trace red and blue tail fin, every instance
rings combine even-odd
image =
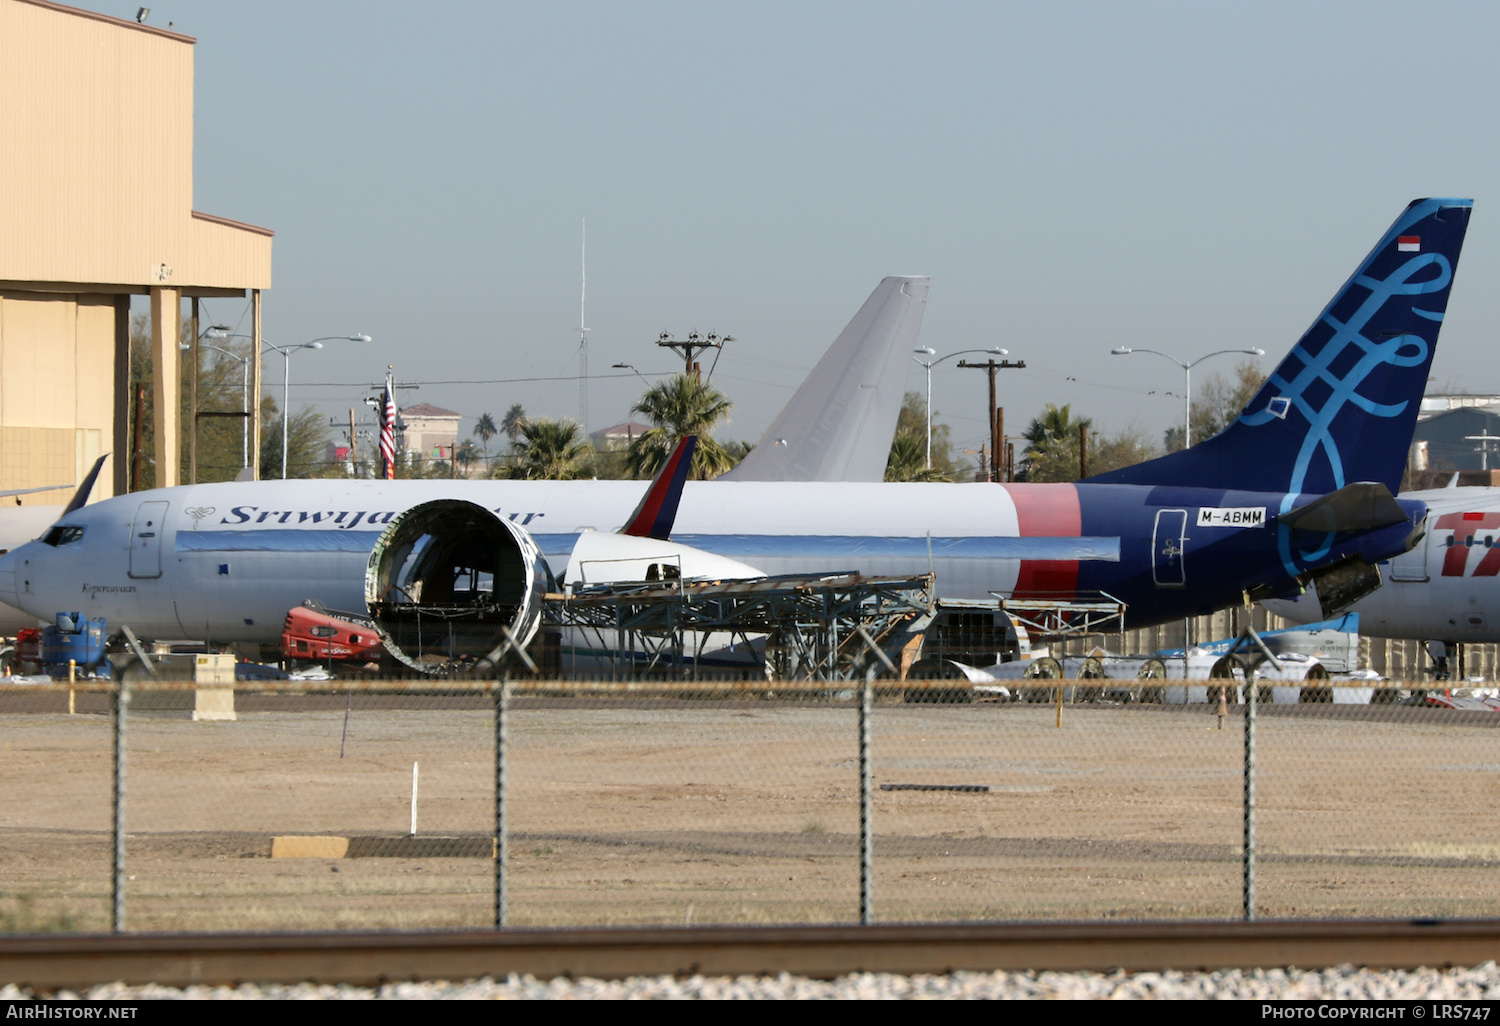
[[[682,437],[671,455],[658,473],[644,497],[619,533],[662,540],[669,538],[697,442],[697,436],[689,435]]]
[[[1203,487],[1306,494],[1332,492],[1352,482],[1382,482],[1393,492],[1398,490],[1472,207],[1470,199],[1424,199],[1411,202],[1231,426],[1202,444],[1142,464],[1090,478],[1090,482]]]

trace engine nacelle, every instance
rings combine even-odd
[[[425,674],[448,674],[475,667],[506,643],[502,625],[509,629],[517,644],[526,645],[534,635],[541,619],[543,595],[551,585],[552,574],[536,543],[525,530],[481,506],[464,500],[442,499],[414,506],[392,520],[372,549],[366,572],[365,595],[368,611],[387,650],[403,664]]]

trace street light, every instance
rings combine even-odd
[[[931,470],[932,413],[931,394],[932,379],[931,368],[937,364],[957,356],[973,353],[981,353],[997,356],[1008,356],[1008,350],[998,347],[993,347],[986,349],[969,349],[948,354],[935,360],[923,361],[914,355],[912,359],[926,369],[927,379],[926,410],[926,468]],[[934,356],[937,352],[929,346],[918,346],[913,353],[929,356]]]
[[[1225,349],[1209,353],[1189,363],[1181,361],[1174,357],[1162,352],[1150,349],[1125,347],[1118,347],[1111,350],[1111,355],[1130,355],[1134,353],[1147,353],[1160,356],[1174,363],[1184,371],[1185,379],[1184,392],[1185,410],[1184,433],[1184,449],[1191,446],[1191,391],[1190,378],[1191,368],[1214,356],[1234,353],[1257,356],[1265,356],[1265,350],[1258,348],[1236,349]]]
[[[620,362],[612,365],[612,369],[628,369],[649,386],[651,383],[638,369],[629,363]]]
[[[371,342],[371,337],[365,334],[355,334],[346,336],[326,336],[293,346],[276,346],[263,341],[263,347],[280,353],[284,360],[284,378],[282,415],[283,425],[282,467],[282,479],[286,479],[289,443],[289,416],[288,412],[289,394],[289,363],[291,353],[305,349],[322,349],[324,341],[343,340],[362,342]]]

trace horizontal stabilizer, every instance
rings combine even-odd
[[[1321,533],[1346,532],[1364,532],[1404,522],[1409,516],[1384,484],[1376,482],[1355,482],[1280,516],[1280,523],[1294,530]]]
[[[48,491],[58,491],[72,486],[65,484],[63,485],[38,487],[22,489],[16,489],[0,491],[0,498],[8,498],[22,495],[38,493]]]

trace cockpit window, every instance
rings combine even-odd
[[[85,530],[84,526],[55,525],[41,539],[44,543],[55,547],[77,543],[82,539]]]

